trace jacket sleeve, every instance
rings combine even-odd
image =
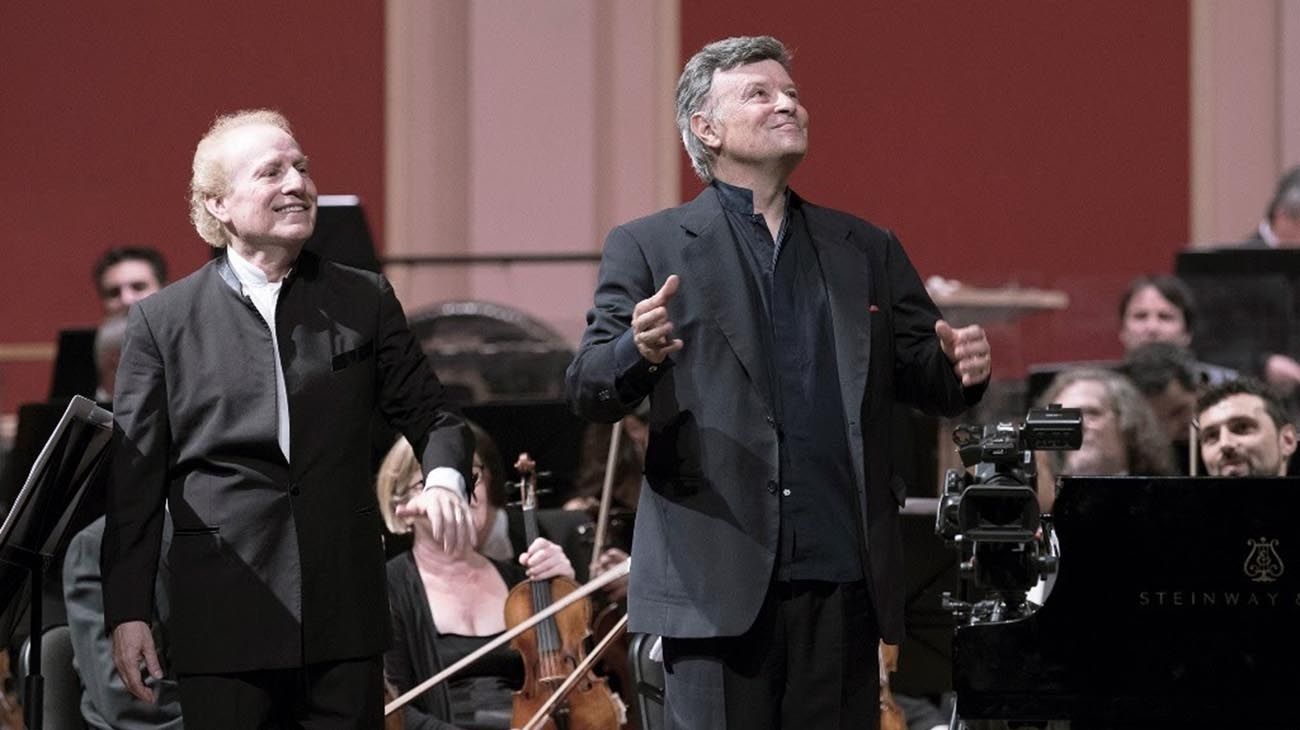
[[[964,388],[942,348],[933,327],[941,315],[897,238],[888,232],[885,253],[886,272],[890,286],[895,356],[895,382],[900,399],[931,415],[955,416],[980,400],[988,383]]]
[[[106,502],[106,524],[101,556],[105,619],[109,633],[120,623],[133,620],[150,621],[153,612],[155,579],[161,547],[171,445],[164,363],[143,307],[131,307],[127,332],[120,359],[114,397],[114,427],[110,455],[112,459]]]
[[[593,305],[587,315],[587,324],[576,356],[566,372],[566,395],[575,412],[587,419],[600,422],[614,422],[633,410],[649,394],[655,383],[672,364],[670,357],[657,367],[643,359],[632,342],[631,323],[632,313],[638,302],[651,296],[656,289],[650,268],[639,243],[626,227],[617,227],[610,232],[605,243]]]
[[[454,468],[461,473],[467,491],[473,487],[470,475],[473,448],[473,437],[463,419],[446,400],[443,388],[416,339],[409,329],[404,313],[388,281],[380,277],[379,321],[377,325],[376,350],[379,373],[379,405],[384,418],[408,439],[420,459],[425,474],[438,467]]]

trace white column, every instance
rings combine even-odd
[[[388,255],[596,252],[611,225],[678,203],[679,146],[673,125],[673,96],[678,64],[678,8],[676,0],[639,2],[474,0],[441,0],[435,3],[388,0],[387,206]],[[516,264],[417,271],[388,267],[407,311],[452,298],[484,299],[520,308],[576,341],[594,287],[596,264]]]
[[[1280,173],[1300,162],[1300,4],[1289,0],[1191,0],[1191,237],[1196,246],[1240,240],[1258,224]]]

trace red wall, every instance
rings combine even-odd
[[[1011,282],[1064,289],[1074,300],[1069,314],[1037,315],[994,330],[998,374],[1016,375],[1028,361],[1115,356],[1115,299],[1131,274],[1165,269],[1188,235],[1188,7],[1182,2],[1133,3],[1128,0],[870,3],[682,0],[682,46],[685,56],[709,40],[733,34],[776,33],[796,50],[795,74],[812,115],[813,147],[792,183],[809,199],[856,213],[897,230],[923,274],[938,273],[986,286]],[[59,327],[93,325],[100,315],[88,274],[94,258],[111,243],[152,243],[166,251],[178,275],[205,261],[207,249],[187,225],[185,193],[192,147],[215,114],[247,106],[276,105],[294,121],[323,192],[358,192],[370,207],[372,226],[383,227],[383,4],[340,0],[295,6],[249,0],[214,4],[147,2],[8,3],[0,27],[0,202],[0,343],[50,342]],[[43,396],[48,384],[49,363],[0,364],[0,412]],[[699,188],[683,162],[687,195]]]
[[[810,200],[850,211],[897,231],[922,275],[938,274],[980,285],[1020,284],[1066,290],[1072,301],[1069,313],[1035,314],[1015,326],[994,327],[995,369],[1000,376],[1018,375],[1029,362],[1118,356],[1116,300],[1129,278],[1145,271],[1167,270],[1189,235],[1189,12],[1185,2],[1135,3],[1124,0],[900,3],[752,0],[743,7],[707,0],[681,0],[683,60],[706,42],[731,35],[773,33],[795,50],[794,76],[811,116],[811,148],[791,184]],[[694,195],[700,185],[683,162],[684,195]]]
[[[0,30],[0,131],[4,168],[0,181],[0,343],[50,342],[59,327],[95,325],[101,312],[89,276],[94,259],[111,244],[148,243],[166,252],[175,275],[184,275],[206,260],[210,251],[188,225],[186,191],[193,147],[216,114],[254,106],[275,106],[288,116],[309,156],[322,193],[358,193],[371,211],[371,225],[381,229],[383,204],[384,11],[382,2],[273,3],[262,0],[232,0],[220,3],[112,2],[6,3]],[[10,412],[17,403],[45,397],[50,363],[0,364],[0,411]]]

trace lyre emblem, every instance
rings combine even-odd
[[[1269,540],[1262,537],[1258,540],[1247,539],[1251,549],[1244,563],[1244,574],[1254,582],[1261,583],[1272,583],[1282,576],[1285,568],[1276,548],[1279,541],[1275,539]]]

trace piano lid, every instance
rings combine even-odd
[[[1018,621],[959,627],[954,640],[954,684],[963,718],[1064,719],[1110,727],[1125,725],[1168,726],[1178,723],[1240,727],[1294,726],[1290,705],[1300,692],[1296,650],[1300,624],[1300,478],[1102,478],[1064,478],[1056,504],[1055,525],[1060,546],[1059,570],[1053,590],[1037,613]]]

